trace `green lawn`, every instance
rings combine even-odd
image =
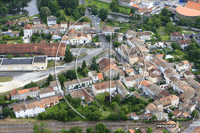
[[[170,36],[165,33],[165,27],[162,27],[162,26],[157,29],[157,30],[161,37],[162,41],[170,41]]]
[[[168,36],[161,36],[162,41],[170,41],[170,36],[166,35]]]
[[[99,9],[104,8],[109,10],[107,11],[111,11],[110,7],[110,3],[108,3],[96,0],[86,0],[85,1],[88,7],[90,4],[91,6],[95,4],[98,8]],[[120,11],[126,12],[125,11],[129,13],[130,13],[130,11],[131,9],[127,7],[121,6],[119,6]],[[91,3],[88,2],[90,1]]]
[[[73,16],[65,16],[67,22],[68,21],[75,22],[75,20]]]
[[[7,82],[12,80],[12,77],[0,77],[0,82]]]

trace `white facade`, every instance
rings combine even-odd
[[[154,7],[153,6],[153,1],[142,1],[141,3],[142,5],[147,7],[148,8]]]
[[[24,37],[28,38],[32,36],[32,29],[24,29]]]
[[[28,117],[32,117],[36,116],[40,113],[45,112],[45,108],[37,107],[36,108],[24,110],[17,112],[16,113],[14,109],[14,111],[16,118],[21,118],[19,117],[23,118]]]
[[[114,93],[115,92],[117,88],[116,87],[108,88],[97,90],[95,89],[94,85],[92,85],[92,89],[95,96],[99,93],[109,92]]]
[[[62,39],[61,36],[56,35],[52,35],[52,39],[55,40],[59,40],[60,39],[61,40]]]
[[[55,90],[54,92],[50,92],[38,95],[41,97],[39,98],[41,98],[53,96],[55,95]]]
[[[96,83],[98,80],[98,75],[96,76],[92,75],[91,71],[90,73],[89,71],[88,76],[92,78],[93,83]]]

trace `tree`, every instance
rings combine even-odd
[[[163,16],[168,17],[170,14],[167,8],[164,8],[162,9],[160,14]]]
[[[93,70],[98,70],[98,65],[97,64],[93,62],[90,66],[90,69]]]
[[[65,75],[66,78],[71,80],[76,79],[77,79],[76,73],[75,70],[68,70]]]
[[[100,122],[101,123],[96,124],[95,129],[96,133],[106,133],[106,127],[104,123]]]
[[[153,115],[152,118],[152,120],[157,120],[157,119],[156,115]]]
[[[69,133],[83,133],[83,132],[82,128],[78,126],[73,126],[75,127],[70,128]]]
[[[51,40],[52,36],[51,34],[47,34],[46,36],[47,40]]]
[[[83,16],[85,14],[86,6],[83,4],[79,4],[81,5],[78,5],[77,9],[78,9],[81,16]]]
[[[112,42],[114,43],[113,46],[116,47],[120,46],[122,44],[120,42],[116,41]]]
[[[0,15],[4,16],[8,14],[8,8],[4,5],[2,1],[0,1]]]
[[[193,119],[194,118],[199,118],[198,111],[196,110],[194,110],[191,115]]]
[[[163,130],[163,133],[170,133],[166,130]]]
[[[112,1],[110,5],[110,9],[114,12],[119,12],[119,9],[118,0],[112,0]]]
[[[151,127],[148,127],[147,132],[148,133],[152,133],[153,131]]]
[[[22,28],[19,33],[20,36],[23,36],[24,35],[23,30],[23,28]]]
[[[8,107],[4,107],[2,110],[2,115],[6,117],[9,115],[10,115],[10,108]]]
[[[109,95],[109,93],[105,93],[107,92],[103,93],[98,93],[96,96],[96,97],[100,102],[104,102],[107,95],[108,97]]]
[[[8,31],[8,27],[2,27],[1,30],[4,31]]]
[[[89,127],[86,129],[86,133],[94,133],[94,128],[93,127]]]
[[[175,116],[174,115],[171,111],[169,114],[168,112],[168,117],[171,118],[173,117],[171,116]]]
[[[11,59],[13,58],[12,54],[8,54],[7,53],[6,58]]]
[[[35,42],[36,40],[36,36],[32,35],[31,39],[30,40],[31,42]]]
[[[47,79],[47,85],[51,84],[50,83],[50,81],[53,81],[53,77],[50,73]]]
[[[174,50],[177,49],[181,49],[181,46],[178,44],[174,42],[173,43],[172,41],[171,46]]]
[[[82,68],[81,66],[82,70],[85,68],[86,68],[86,64],[85,60],[83,60],[82,64]]]
[[[101,8],[99,12],[99,16],[103,22],[105,20],[108,18],[108,10],[103,8]]]
[[[119,95],[115,95],[112,100],[112,102],[116,102],[116,103],[120,104],[121,99]]]
[[[40,125],[34,125],[33,129],[33,133],[52,133],[52,131],[47,129],[48,125],[46,123],[42,122],[41,121]]]
[[[28,88],[37,87],[38,86],[37,82],[35,82],[31,81],[30,83],[25,85],[23,88],[24,89]]]
[[[41,7],[39,11],[40,18],[42,19],[44,23],[47,23],[47,15],[48,17],[51,13],[51,10],[47,7]],[[43,2],[42,1],[42,3],[43,3]]]
[[[66,62],[70,62],[73,61],[73,56],[69,48],[66,48],[64,61]]]
[[[64,82],[67,81],[67,80],[64,74],[60,74],[58,77],[61,84],[62,85],[64,85]]]
[[[130,13],[133,14],[135,13],[135,9],[133,8],[132,7]]]
[[[115,131],[113,132],[116,133],[127,133],[122,129],[120,128]]]
[[[91,11],[93,15],[98,15],[98,8],[95,4],[94,6],[93,4],[92,9]]]
[[[28,7],[28,4],[29,0],[21,0],[21,6],[23,11],[24,9],[24,7]]]
[[[59,1],[55,0],[52,2],[52,6],[51,11],[52,9],[52,14],[56,13],[60,8],[58,4],[58,2]]]

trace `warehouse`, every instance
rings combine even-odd
[[[47,56],[35,56],[35,57],[19,58],[14,58],[10,59],[6,58],[1,58],[0,61],[0,71],[37,71],[46,70],[47,68]]]

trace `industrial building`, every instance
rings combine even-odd
[[[7,59],[9,58],[0,58],[0,71],[37,71],[46,70],[47,68],[47,64],[48,64],[47,60],[47,56],[36,56],[34,57],[17,58]]]

